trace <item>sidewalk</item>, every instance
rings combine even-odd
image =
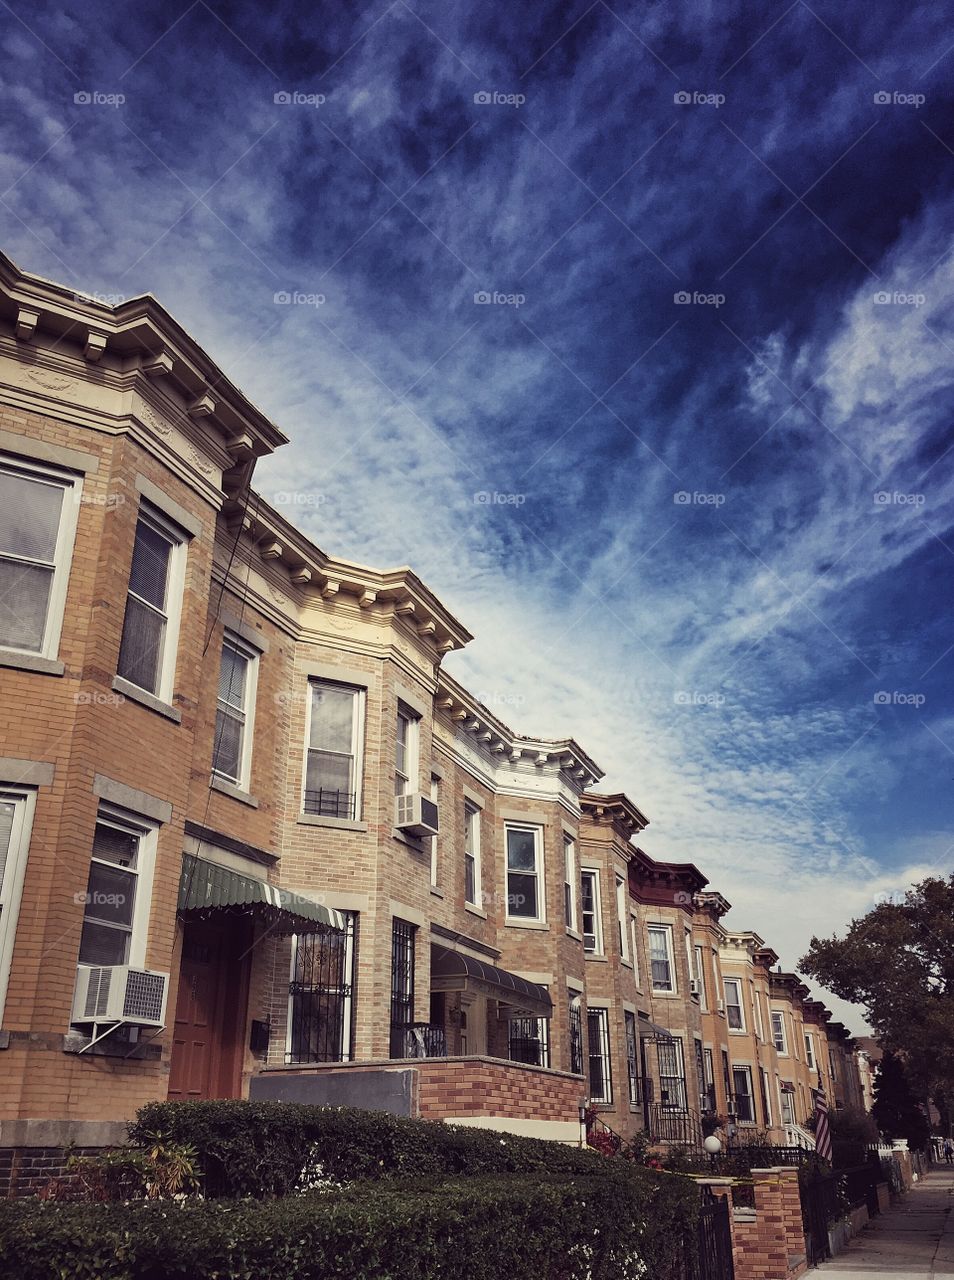
[[[861,1234],[853,1239],[844,1253],[815,1269],[819,1277],[831,1275],[836,1280],[954,1280],[954,1170],[941,1165],[917,1183],[906,1196],[885,1213],[875,1218]]]

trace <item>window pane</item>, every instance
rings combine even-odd
[[[507,831],[508,867],[514,871],[535,871],[535,835],[533,831],[513,830]]]
[[[243,729],[243,722],[219,708],[216,719],[213,766],[215,771],[237,781],[240,777]]]
[[[249,660],[226,642],[223,647],[220,671],[219,699],[240,711],[245,709],[246,677]]]
[[[121,965],[127,962],[128,956],[130,933],[122,928],[86,922],[83,927],[79,956],[80,963],[94,965]]]
[[[49,568],[0,559],[0,644],[15,648],[37,652],[42,648],[53,571]]]
[[[165,619],[130,595],[127,602],[119,660],[117,668],[118,674],[141,688],[153,693],[157,692],[165,629]]]
[[[133,917],[136,882],[136,873],[93,862],[90,869],[85,916],[89,919],[131,926]]]
[[[64,493],[63,487],[3,471],[0,475],[0,552],[27,559],[42,561],[51,564],[54,557]]]
[[[14,803],[4,801],[0,803],[0,890],[2,890],[3,879],[6,862],[8,856],[16,807]],[[2,906],[2,897],[0,897],[0,906]]]
[[[508,913],[512,916],[535,918],[537,914],[537,889],[535,876],[511,872],[508,876],[508,902],[507,907]]]
[[[113,863],[119,867],[136,869],[139,845],[139,837],[135,834],[104,823],[98,823],[95,830],[93,846],[93,855],[96,859]]]
[[[159,609],[165,611],[169,563],[172,547],[171,540],[140,519],[137,525],[129,584],[130,590]]]
[[[352,761],[350,756],[342,756],[320,751],[309,751],[306,778],[306,790],[313,791],[319,790],[350,793],[353,789],[351,783]]]
[[[355,697],[354,692],[312,682],[311,690],[310,748],[351,754],[353,741],[353,724]]]

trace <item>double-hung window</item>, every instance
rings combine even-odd
[[[732,1066],[733,1089],[736,1117],[740,1123],[755,1123],[752,1071],[749,1066]]]
[[[480,829],[481,811],[479,807],[469,802],[465,802],[464,811],[464,859],[465,903],[472,906],[479,906],[481,899],[480,848]]]
[[[752,1002],[754,1015],[756,1036],[759,1041],[764,1041],[765,1037],[762,1013],[762,997],[760,992],[755,990],[754,983],[751,983],[752,989]]]
[[[694,946],[695,970],[694,974],[697,987],[697,991],[700,1001],[700,1008],[705,1012],[708,1008],[708,997],[705,970],[705,951],[704,946]]]
[[[640,1101],[640,1083],[638,1061],[638,1040],[635,1015],[630,1011],[624,1011],[624,1025],[626,1041],[626,1055],[630,1105],[637,1105]]]
[[[166,702],[171,701],[174,679],[184,577],[186,535],[153,507],[143,501],[136,527],[117,673],[123,679]]]
[[[35,802],[35,792],[12,786],[0,785],[0,1018],[2,1015],[11,962]]]
[[[564,909],[566,928],[575,931],[577,927],[577,872],[576,847],[574,839],[568,835],[564,835]]]
[[[630,961],[629,944],[629,932],[627,928],[628,908],[628,898],[626,881],[620,877],[616,877],[616,903],[618,936],[621,959],[626,962]]]
[[[49,658],[57,656],[79,501],[80,479],[29,463],[5,458],[0,459],[0,647]]]
[[[783,1081],[780,1087],[780,1104],[782,1125],[791,1127],[795,1124],[794,1103],[794,1096],[795,1086],[791,1082]]]
[[[79,964],[92,966],[139,965],[144,961],[156,829],[107,806],[101,806],[95,829],[79,953]]]
[[[613,1100],[609,1036],[609,1016],[607,1008],[588,1008],[587,1015],[590,1101],[596,1103],[611,1104]]]
[[[250,779],[252,736],[258,661],[258,653],[227,631],[222,646],[213,758],[213,773],[247,791]]]
[[[417,790],[419,751],[419,739],[420,721],[418,717],[407,710],[403,706],[399,706],[397,717],[396,750],[395,759],[395,796],[410,795]]]
[[[806,1063],[810,1071],[816,1071],[816,1062],[813,1036],[809,1033],[805,1033],[805,1043]]]
[[[630,939],[631,955],[634,973],[634,978],[637,989],[641,985],[638,938],[639,928],[638,920],[636,914],[630,914]]]
[[[600,897],[599,874],[596,869],[582,869],[581,874],[581,923],[584,951],[590,953],[601,954],[603,949],[600,913]]]
[[[742,999],[742,985],[741,980],[732,978],[724,978],[727,1025],[730,1030],[744,1031],[746,1027]]]
[[[303,807],[305,813],[354,820],[360,813],[361,763],[364,706],[364,689],[317,679],[311,681],[308,711],[307,742]]]
[[[779,1011],[771,1011],[771,1017],[772,1033],[774,1045],[776,1050],[780,1055],[787,1056],[788,1052],[787,1038],[783,1013]]]
[[[675,973],[671,927],[664,925],[649,925],[647,929],[648,936],[652,990],[663,992],[676,992]]]
[[[508,824],[505,830],[506,852],[506,913],[508,918],[524,921],[544,921],[545,915],[542,845],[542,829],[538,827]]]
[[[430,888],[437,888],[439,879],[438,835],[430,838]],[[440,778],[432,774],[430,786],[430,800],[440,808]]]

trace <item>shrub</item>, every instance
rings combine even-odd
[[[589,1174],[599,1168],[600,1157],[593,1151],[492,1131],[450,1126],[434,1121],[403,1119],[379,1112],[275,1102],[212,1101],[208,1102],[150,1103],[140,1109],[130,1131],[131,1142],[142,1147],[164,1144],[190,1144],[197,1152],[206,1194],[211,1197],[286,1195],[294,1189],[306,1164],[320,1163],[323,1177],[343,1183],[379,1178],[542,1172]]]
[[[194,1149],[188,1146],[155,1143],[146,1151],[130,1148],[110,1150],[94,1156],[68,1156],[64,1175],[52,1178],[38,1193],[42,1199],[98,1202],[147,1198],[163,1199],[198,1191],[197,1155]]]
[[[651,1176],[623,1162],[599,1161],[597,1176],[542,1175],[364,1184],[344,1196],[296,1197],[260,1202],[187,1201],[94,1205],[22,1201],[0,1202],[0,1274],[30,1280],[209,1280],[225,1276],[253,1280],[331,1280],[376,1280],[400,1275],[401,1280],[456,1280],[461,1275],[478,1280],[636,1280],[637,1276],[663,1280],[676,1274],[683,1236],[698,1210],[697,1188],[682,1178]]]

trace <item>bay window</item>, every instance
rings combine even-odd
[[[647,929],[648,939],[652,990],[662,992],[676,992],[675,969],[671,927],[664,925],[649,925]]]
[[[746,1027],[742,999],[742,985],[741,980],[732,978],[725,978],[724,983],[727,1023],[730,1030],[744,1031]]]

